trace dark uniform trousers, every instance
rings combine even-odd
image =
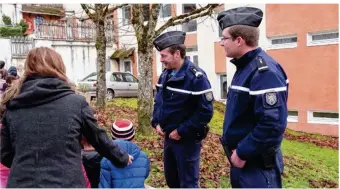
[[[230,182],[233,188],[264,188],[265,186],[268,188],[282,188],[282,184],[281,175],[283,171],[282,156],[281,150],[280,149],[276,156],[276,166],[272,168],[267,169],[262,167],[259,163],[263,162],[253,161],[246,162],[245,167],[241,168],[230,168]]]
[[[164,142],[164,168],[165,176],[167,184],[170,188],[198,188],[199,170],[200,158],[200,154],[202,143],[194,140],[184,140],[182,139],[178,141],[170,139],[167,135]]]

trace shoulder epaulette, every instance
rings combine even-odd
[[[199,72],[198,69],[193,66],[192,67],[191,65],[190,70],[196,77],[197,78],[199,78],[203,76],[203,74],[200,70]]]
[[[264,71],[269,69],[268,65],[267,64],[263,58],[261,57],[257,57],[256,62],[257,62],[257,66],[259,71]]]

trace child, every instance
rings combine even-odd
[[[99,181],[100,167],[100,163],[102,159],[102,158],[98,153],[92,146],[92,145],[88,143],[86,139],[83,136],[82,141],[83,146],[82,155],[82,161],[88,178],[91,184],[91,187],[94,188],[98,188]]]
[[[100,179],[99,188],[145,188],[144,183],[149,174],[150,168],[150,162],[147,156],[136,144],[132,142],[135,132],[131,121],[122,119],[124,120],[116,120],[113,124],[111,131],[112,137],[115,143],[117,144],[128,153],[133,156],[134,160],[132,164],[124,168],[118,168],[113,165],[108,159],[104,158],[101,162]]]

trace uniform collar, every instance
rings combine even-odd
[[[188,66],[190,61],[186,58],[185,57],[183,65],[181,67],[174,76],[173,76],[168,80],[171,81],[176,81],[183,80],[186,74],[186,72],[189,66]],[[172,70],[167,70],[167,75],[169,74],[171,75]]]
[[[245,66],[251,61],[252,61],[254,57],[255,58],[256,55],[257,57],[257,53],[258,54],[263,50],[259,47],[255,49],[250,51],[245,54],[240,58],[239,59],[235,59],[235,58],[230,61],[232,63],[238,68],[241,68]]]

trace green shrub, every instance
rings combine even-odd
[[[12,25],[12,23],[11,18],[5,15],[3,15],[2,18],[3,23],[6,25]]]
[[[17,36],[23,36],[22,28],[21,26],[18,26],[14,27],[0,27],[0,37],[4,37]]]
[[[19,22],[20,23],[16,25],[22,27],[22,33],[24,34],[29,26],[28,23],[26,23],[23,19]]]

